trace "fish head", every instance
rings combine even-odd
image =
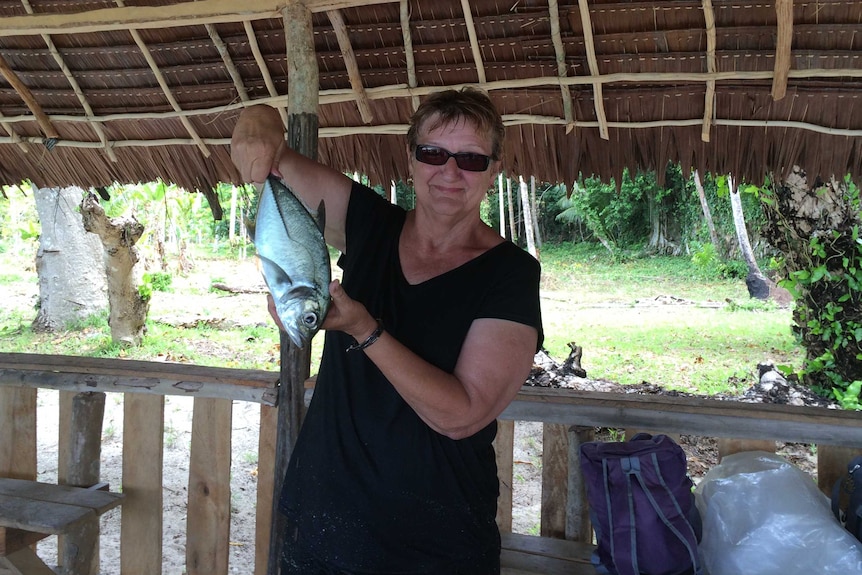
[[[286,332],[295,346],[303,349],[311,340],[323,324],[329,305],[329,296],[325,289],[315,286],[294,286],[287,290],[270,290],[273,296],[276,312]]]

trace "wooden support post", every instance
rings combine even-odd
[[[764,451],[770,453],[774,453],[776,448],[775,441],[771,440],[736,439],[718,438],[717,443],[719,463],[725,457],[732,454],[749,451]]]
[[[61,436],[66,435],[68,448],[59,454],[65,461],[61,468],[63,472],[58,478],[60,484],[86,488],[91,487],[100,483],[101,438],[106,396],[105,392],[82,392],[74,395],[71,399],[71,413],[64,420],[68,421],[68,428],[61,428]],[[58,539],[58,561],[62,574],[87,575],[95,575],[99,573],[99,521],[96,517],[79,522]]]
[[[319,76],[313,38],[312,14],[299,0],[289,0],[282,12],[285,30],[287,56],[289,91],[287,144],[294,150],[312,159],[317,159],[319,122],[318,115],[319,93]],[[290,455],[299,433],[305,410],[304,398],[305,390],[304,384],[310,373],[310,344],[304,349],[297,349],[283,331],[280,335],[281,352],[278,424],[272,507],[272,524],[267,574],[275,575],[279,572],[278,558],[285,529],[284,521],[278,510],[278,504]]]
[[[858,447],[844,447],[825,445],[818,445],[817,452],[817,469],[818,475],[817,480],[819,489],[830,498],[834,484],[837,480],[846,476],[848,463],[855,457],[862,454],[862,448]]]
[[[594,440],[595,436],[594,428],[573,426],[568,431],[568,490],[566,508],[566,514],[565,539],[585,543],[592,543],[592,530],[589,515],[589,509],[586,492],[586,485],[583,478],[579,451],[581,445]]]
[[[499,493],[496,520],[500,532],[512,532],[513,522],[513,462],[514,432],[515,422],[511,420],[499,420],[497,434],[494,441],[499,485]]]
[[[541,507],[541,525],[540,530],[541,536],[564,539],[566,532],[566,519],[569,467],[569,440],[567,426],[560,424],[552,424],[544,423],[543,428],[542,494]]]

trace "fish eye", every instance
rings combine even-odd
[[[309,312],[303,315],[302,320],[303,324],[308,327],[315,327],[318,321],[318,317],[316,313],[312,312]]]

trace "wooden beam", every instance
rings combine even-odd
[[[410,8],[407,0],[400,0],[400,20],[404,45],[406,68],[407,66],[408,85],[411,90],[416,88],[418,85],[412,39],[412,34],[410,28]],[[419,106],[419,97],[414,94],[411,98],[414,112]]]
[[[205,27],[228,72],[233,82],[239,96],[244,103],[250,100],[242,78],[225,43],[216,29],[214,25],[208,23]]]
[[[717,68],[716,57],[716,41],[715,16],[711,0],[702,0],[702,7],[704,15],[707,44],[707,51],[706,55],[707,67],[707,73],[711,75],[715,74]],[[703,124],[701,138],[705,142],[710,142],[710,137],[711,125],[713,120],[715,101],[715,94],[716,84],[715,80],[710,78],[706,83],[706,92],[705,96]]]
[[[106,391],[234,399],[272,405],[276,404],[277,373],[260,370],[242,370],[184,364],[72,356],[6,353],[0,353],[0,391],[9,385],[11,390],[21,386],[74,391]]]
[[[555,55],[557,63],[558,75],[562,78],[568,77],[568,67],[566,63],[566,58],[565,49],[561,37],[559,10],[557,0],[549,0],[549,7],[551,31],[551,36],[555,51]],[[564,114],[564,118],[567,123],[567,133],[573,129],[573,117],[571,96],[570,89],[565,85],[561,85],[560,88]]]
[[[332,10],[327,13],[334,30],[349,78],[350,83],[356,97],[356,103],[362,119],[365,124],[370,124],[373,120],[369,99],[364,88],[362,78],[350,40],[346,24],[340,10]]]
[[[0,18],[0,37],[48,34],[72,34],[139,29],[157,29],[278,18],[287,0],[243,0],[239,6],[236,0],[200,0],[157,6],[126,6],[70,13],[66,12],[46,13],[23,16],[12,16]],[[359,6],[390,3],[394,0],[305,0],[304,7],[313,13]]]
[[[42,34],[42,38],[60,69],[69,82],[84,111],[87,118],[91,119],[95,117],[95,113],[88,101],[76,79],[64,60],[49,34]],[[107,136],[99,122],[90,122],[91,127],[99,139],[103,146],[106,154],[112,162],[117,162],[118,158],[108,142]],[[23,5],[28,14],[33,14],[34,11],[29,0],[22,0]]]
[[[578,0],[582,24],[585,45],[590,72],[593,82],[594,105],[601,138],[607,140],[609,139],[608,125],[603,103],[602,86],[601,80],[597,79],[600,73],[595,50],[595,45],[589,8],[586,0]]]
[[[660,430],[669,433],[690,433],[695,429],[700,436],[761,439],[767,437],[778,441],[862,447],[862,419],[854,412],[814,407],[803,407],[698,398],[578,391],[566,389],[530,388],[524,387],[499,418],[504,419],[535,421],[583,426],[595,426]]]
[[[30,90],[20,79],[8,64],[4,58],[0,54],[0,73],[18,94],[32,113],[46,138],[53,139],[59,139],[59,135],[49,118],[35,98]]]
[[[278,98],[278,92],[276,88],[270,72],[260,49],[256,34],[250,21],[243,22],[245,32],[252,52],[268,91],[272,98]],[[276,106],[282,119],[284,129],[287,130],[288,122],[285,104]]]
[[[461,0],[461,4],[468,33],[473,56],[476,67],[479,84],[486,84],[486,79],[485,70],[474,22],[470,6],[469,0]]]
[[[159,68],[146,44],[137,29],[132,28],[129,31],[138,47],[151,69],[168,102],[175,111],[180,111],[181,107],[173,95],[165,77]],[[198,147],[206,158],[210,157],[210,152],[187,117],[180,115],[180,120],[183,125]],[[115,0],[116,4],[121,7],[125,5],[123,0]]]
[[[772,89],[773,100],[779,100],[785,98],[789,72],[791,67],[793,30],[793,0],[776,0],[777,31],[776,44],[776,51]]]

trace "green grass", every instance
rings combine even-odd
[[[644,257],[613,261],[602,247],[569,244],[542,248],[542,307],[546,350],[561,362],[569,354],[567,343],[573,341],[584,348],[582,364],[589,377],[633,385],[645,381],[671,388],[707,393],[743,391],[755,382],[756,364],[765,360],[800,368],[804,353],[791,334],[791,310],[750,300],[743,281],[708,277],[685,257]],[[246,312],[234,312],[235,297],[208,291],[217,273],[226,284],[236,279],[232,259],[217,260],[212,274],[193,278],[174,277],[171,293],[153,292],[153,307],[172,298],[189,297],[197,317],[239,320],[254,311],[257,323],[223,330],[205,325],[184,329],[150,319],[143,345],[131,349],[112,343],[105,313],[78,321],[73,331],[35,334],[29,326],[36,314],[29,299],[18,297],[18,305],[0,307],[0,351],[8,352],[80,355],[194,363],[213,366],[276,370],[279,362],[279,335],[265,312],[264,296],[255,296]],[[11,290],[34,290],[35,270],[16,272],[24,266],[0,253],[0,277]],[[313,339],[311,372],[316,373],[324,339],[321,334]],[[686,304],[660,304],[680,297]]]

